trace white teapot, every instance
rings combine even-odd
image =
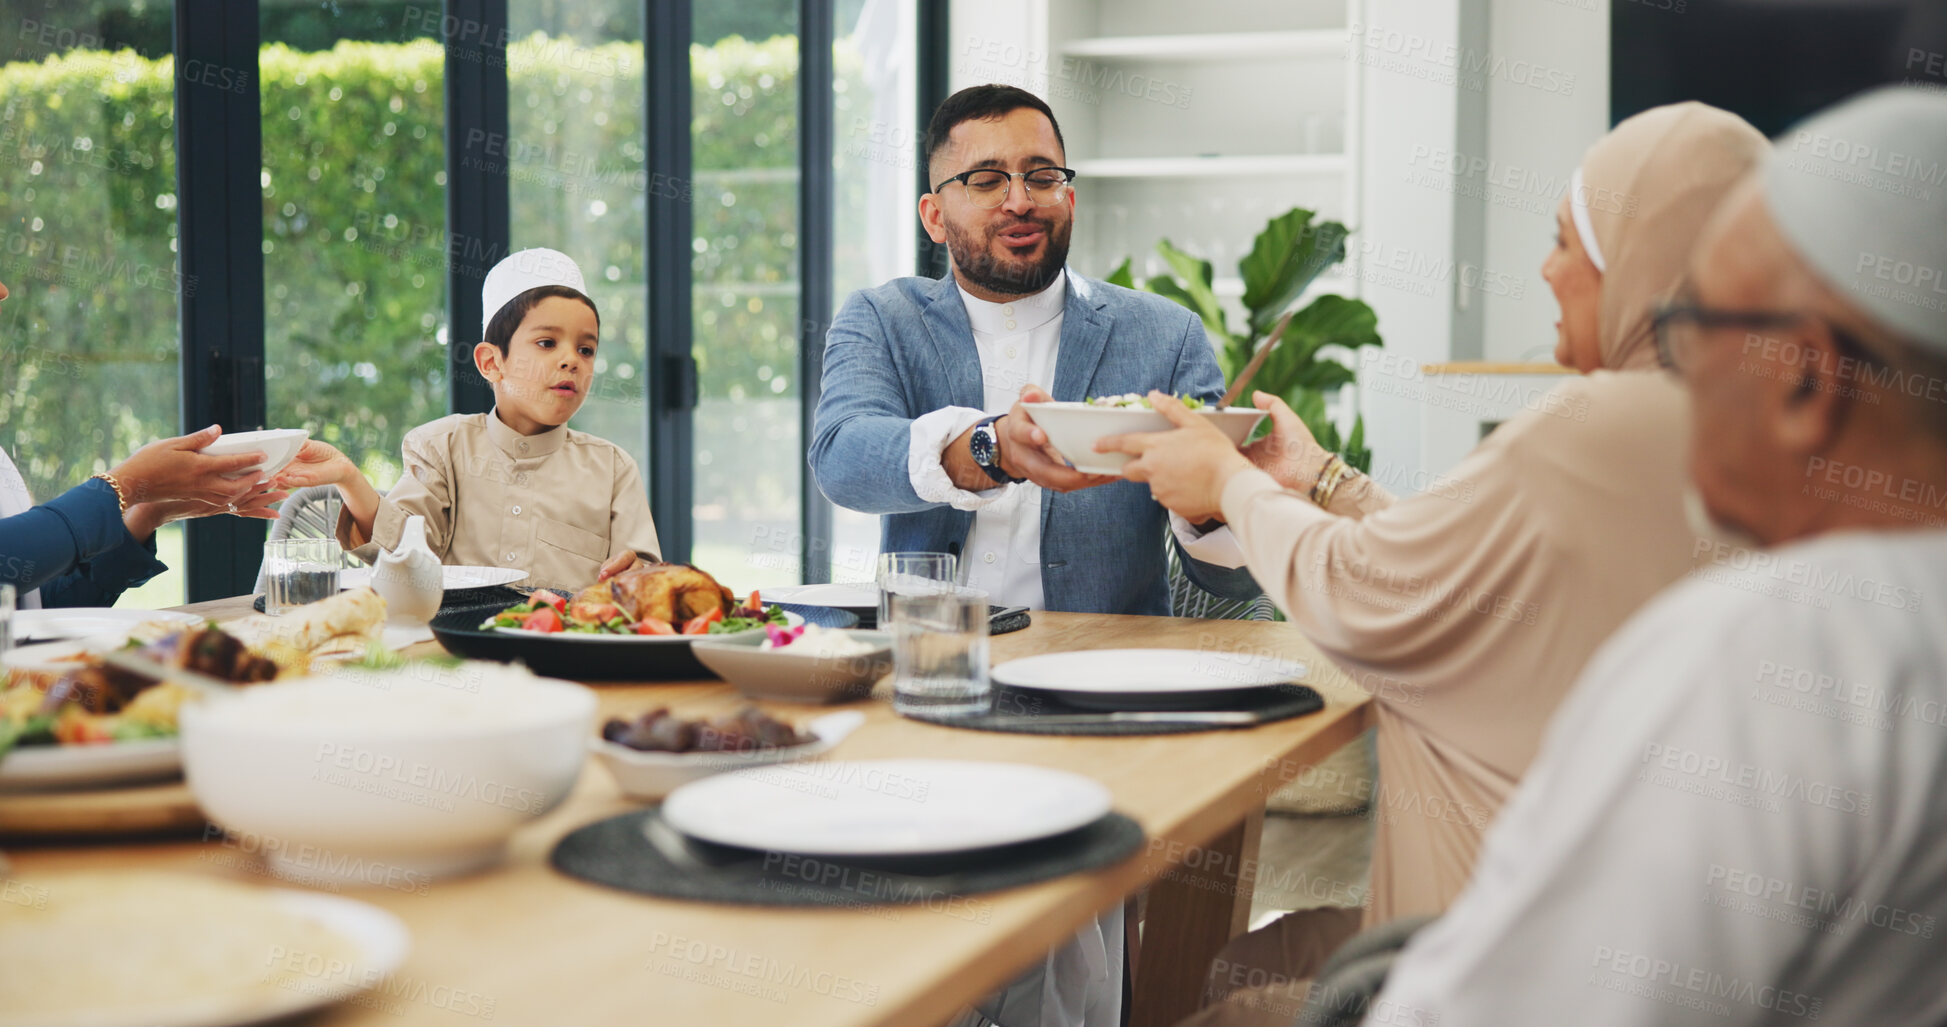
[[[443,595],[443,570],[441,562],[426,544],[424,517],[414,515],[407,518],[398,545],[390,551],[382,551],[377,560],[372,578],[372,587],[387,603],[388,621],[394,623],[424,625],[438,612]]]

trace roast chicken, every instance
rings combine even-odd
[[[717,609],[726,613],[736,605],[734,595],[710,575],[690,565],[667,563],[639,563],[615,577],[582,590],[570,601],[569,616],[578,620],[604,622],[614,617],[605,608],[612,608],[633,623],[652,617],[676,626]]]

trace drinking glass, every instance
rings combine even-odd
[[[893,595],[936,591],[942,587],[951,586],[957,581],[957,559],[953,554],[925,552],[894,552],[879,554],[876,578],[879,595],[876,626],[883,631],[891,625],[894,615],[889,602]]]
[[[264,549],[265,612],[274,617],[290,609],[335,595],[339,589],[339,571],[343,561],[343,551],[335,539],[285,539],[266,542]]]
[[[988,617],[988,595],[984,591],[956,586],[945,586],[915,594],[895,594],[891,597],[895,666],[895,710],[900,713],[967,714],[986,710],[990,701]]]

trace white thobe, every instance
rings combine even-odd
[[[1937,979],[1947,914],[1947,635],[1947,532],[1844,533],[1767,553],[1734,552],[1652,602],[1599,651],[1559,713],[1529,774],[1490,832],[1472,883],[1446,915],[1407,946],[1370,1013],[1368,1023],[1645,1025],[1831,1023],[1897,1027],[1947,1023],[1947,992]]]

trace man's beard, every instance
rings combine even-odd
[[[969,283],[999,295],[1022,296],[1039,292],[1051,285],[1062,273],[1068,254],[1072,221],[1060,223],[1029,217],[993,226],[979,244],[950,221],[946,222],[947,246],[956,270]],[[1046,240],[1044,254],[1040,260],[1025,265],[995,255],[992,243],[1000,232],[1029,222],[1042,229]]]

